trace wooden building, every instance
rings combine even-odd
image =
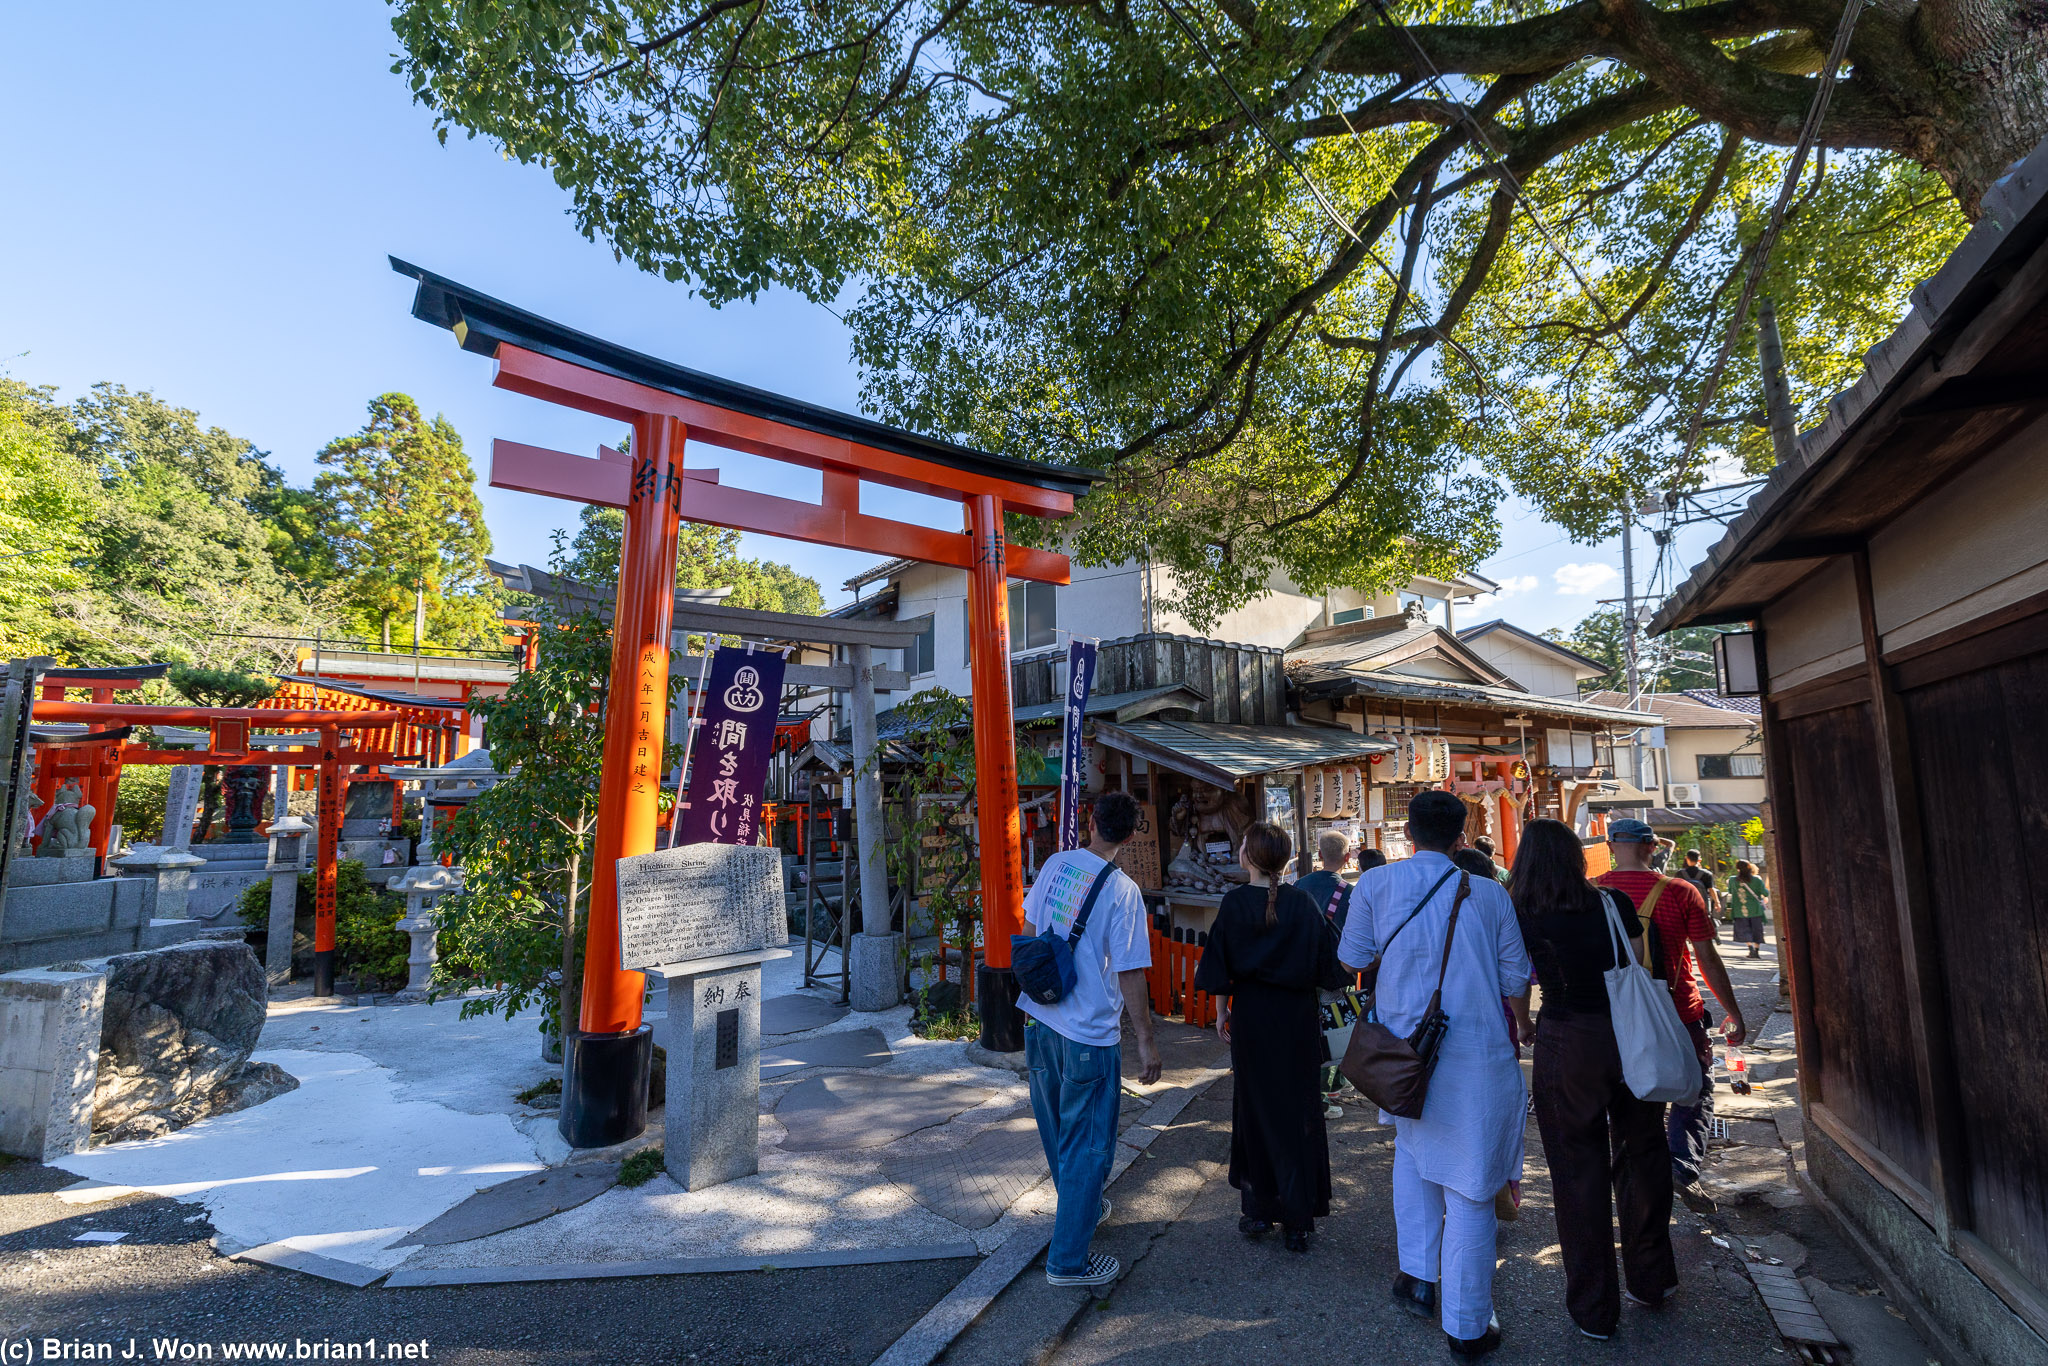
[[[1651,625],[1655,632],[1688,625],[1752,623],[1752,634],[1725,641],[1724,685],[1761,692],[1776,902],[1799,1043],[1807,1177],[1954,1360],[2008,1366],[2048,1362],[2048,790],[2048,308],[2048,142],[1996,182],[1977,224],[1943,268],[1917,290],[1908,319],[1867,357],[1863,379],[1842,394]]]

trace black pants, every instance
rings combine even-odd
[[[1619,1210],[1622,1267],[1631,1294],[1655,1302],[1678,1284],[1669,1230],[1673,1186],[1661,1104],[1639,1101],[1625,1084],[1610,1020],[1604,1016],[1559,1018],[1544,1012],[1534,1046],[1533,1100],[1551,1177],[1557,1229],[1566,1276],[1567,1309],[1576,1324],[1594,1333],[1611,1334],[1619,1320],[1621,1301],[1615,1261],[1614,1211]]]

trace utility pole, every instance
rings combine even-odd
[[[1797,456],[1799,448],[1792,405],[1785,371],[1783,347],[1772,300],[1766,297],[1759,300],[1757,338],[1767,422],[1778,465],[1785,465]]]
[[[1628,711],[1638,710],[1640,686],[1636,637],[1637,621],[1633,585],[1632,527],[1635,514],[1633,508],[1625,507],[1621,531],[1623,588],[1622,650]],[[1640,728],[1632,733],[1629,746],[1630,769],[1626,779],[1632,784],[1639,783],[1641,772]]]

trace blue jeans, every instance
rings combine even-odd
[[[1024,1028],[1032,1108],[1057,1193],[1057,1210],[1045,1267],[1050,1275],[1076,1275],[1086,1271],[1089,1249],[1099,1217],[1102,1192],[1113,1157],[1120,1104],[1120,1047],[1079,1044],[1033,1019]]]
[[[1711,1070],[1714,1056],[1713,1047],[1707,1031],[1709,1019],[1704,1017],[1687,1025],[1701,1064],[1703,1079],[1698,1103],[1691,1107],[1670,1105],[1667,1117],[1667,1142],[1671,1157],[1674,1185],[1690,1185],[1699,1179],[1702,1164],[1708,1152],[1709,1134],[1715,1111]]]

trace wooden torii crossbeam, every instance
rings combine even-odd
[[[1098,474],[996,456],[685,369],[575,331],[393,258],[394,271],[417,280],[413,316],[453,331],[463,349],[495,359],[498,387],[631,425],[632,456],[603,449],[596,460],[501,440],[493,446],[492,485],[625,509],[625,522],[597,830],[579,1034],[568,1037],[560,1125],[575,1146],[602,1146],[633,1136],[645,1118],[628,1097],[645,1086],[652,1038],[641,1023],[642,975],[619,968],[616,860],[655,848],[659,770],[632,757],[641,745],[661,751],[679,521],[691,521],[952,566],[968,570],[986,972],[1008,978],[1010,935],[1021,926],[1021,857],[1009,667],[1007,583],[1013,577],[1055,583],[1070,581],[1065,556],[1007,544],[1004,514],[1063,517]],[[728,487],[713,470],[683,468],[684,444],[690,439],[820,471],[823,497],[816,503]],[[863,482],[911,491],[962,504],[964,526],[957,533],[900,522],[861,509]],[[984,1043],[1007,1051],[1021,1047],[1012,983],[992,981],[983,989]]]

